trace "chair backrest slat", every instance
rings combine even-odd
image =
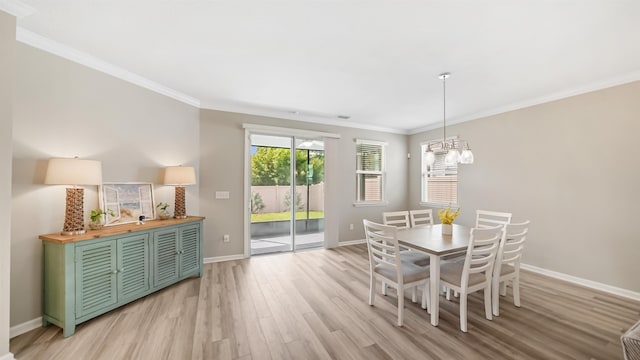
[[[397,227],[375,223],[365,219],[363,220],[369,256],[371,272],[373,273],[374,268],[378,265],[386,266],[395,268],[397,275],[397,279],[401,279],[401,262],[399,244],[397,238]]]
[[[481,228],[494,227],[498,225],[502,225],[503,226],[511,222],[512,214],[510,213],[493,211],[481,210],[476,210],[476,223],[475,228]]]
[[[407,211],[397,211],[395,212],[383,212],[383,221],[384,225],[388,225],[395,226],[399,229],[405,229],[410,227],[409,212]]]
[[[507,224],[505,228],[505,231],[501,240],[500,248],[496,258],[496,263],[494,267],[494,276],[499,276],[502,265],[507,264],[512,266],[517,269],[519,268],[525,241],[528,233],[528,227],[531,221],[526,221],[521,223]]]
[[[462,274],[462,286],[466,288],[470,274],[474,274],[481,273],[486,277],[486,281],[490,281],[491,270],[492,271],[502,235],[504,231],[502,224],[497,226],[484,228],[472,228],[469,243]]]
[[[433,225],[433,209],[422,209],[420,210],[411,210],[409,211],[411,227],[422,226],[426,226]]]

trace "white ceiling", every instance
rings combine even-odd
[[[486,1],[420,0],[413,1],[351,0],[210,0],[206,1],[178,0],[23,0],[37,11],[19,20],[19,27],[84,53],[199,100],[201,107],[408,133],[442,125],[442,84],[437,75],[447,70],[453,75],[447,82],[447,121],[452,123],[617,84],[640,79],[640,0],[522,0]],[[348,120],[337,119],[338,115],[350,116]]]

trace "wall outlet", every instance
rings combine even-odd
[[[354,224],[349,224],[349,230],[354,230]]]
[[[224,234],[226,235],[223,235],[223,242],[227,243],[230,242],[230,236],[228,234]]]

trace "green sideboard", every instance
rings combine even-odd
[[[76,325],[191,276],[202,276],[202,224],[204,217],[191,217],[184,219],[154,220],[141,224],[128,224],[106,227],[101,230],[91,230],[82,235],[68,235],[52,234],[38,236],[43,242],[43,326],[53,324],[62,328],[65,337],[74,335]]]

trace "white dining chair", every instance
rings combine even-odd
[[[514,305],[520,308],[520,286],[519,288],[520,279],[519,275],[520,271],[520,264],[526,238],[530,221],[514,224],[507,224],[500,245],[496,258],[493,271],[492,284],[492,299],[493,315],[499,316],[499,295],[506,296],[507,286],[508,281],[511,281],[513,292]]]
[[[397,229],[406,229],[410,227],[410,211],[397,211],[395,212],[383,212],[383,224],[397,227]],[[430,262],[430,257],[426,254],[420,252],[414,251],[407,247],[400,245],[401,252],[401,256],[404,261],[412,262],[420,266],[427,266]]]
[[[393,212],[382,212],[383,218],[383,225],[391,225],[396,227],[399,229],[405,229],[410,227],[409,211],[397,211]]]
[[[492,277],[492,272],[494,263],[504,228],[498,224],[498,226],[485,228],[473,228],[471,232],[465,260],[462,262],[451,262],[442,264],[440,271],[440,278],[441,284],[459,293],[460,309],[460,327],[463,332],[467,332],[467,300],[468,294],[481,290],[484,290],[485,315],[488,320],[492,320],[491,291],[492,285],[491,281]]]
[[[503,226],[511,222],[512,214],[505,212],[490,211],[484,210],[476,210],[476,220],[475,227],[480,228],[493,227],[499,225]]]
[[[372,222],[365,219],[363,221],[367,242],[370,266],[370,282],[369,305],[374,305],[375,295],[375,286],[376,280],[381,280],[387,285],[396,288],[397,292],[398,313],[397,326],[403,326],[404,302],[404,290],[411,288],[415,289],[419,285],[423,287],[422,302],[422,308],[428,309],[429,303],[429,266],[422,267],[410,262],[402,261],[400,254],[399,244],[397,236],[397,228],[393,226],[389,226]]]
[[[411,226],[410,217],[410,211],[396,211],[394,212],[383,212],[383,224],[388,225],[395,226],[399,229],[406,229]],[[430,263],[430,256],[420,252],[414,251],[409,248],[400,245],[402,261],[411,262],[419,266],[428,266]],[[412,294],[412,300],[415,304],[417,297],[417,289],[413,289]],[[386,295],[386,285],[383,281],[381,294]]]
[[[433,213],[432,209],[422,209],[420,210],[410,210],[409,213],[411,227],[424,226],[428,226],[433,225]]]
[[[510,222],[512,217],[512,213],[492,211],[482,210],[476,210],[476,219],[475,228],[484,228],[498,226],[504,226]],[[456,253],[455,255],[451,255],[445,260],[454,261],[458,261],[462,260]],[[447,298],[448,300],[450,296],[449,290],[445,290]],[[454,296],[458,298],[458,293],[454,291]]]

